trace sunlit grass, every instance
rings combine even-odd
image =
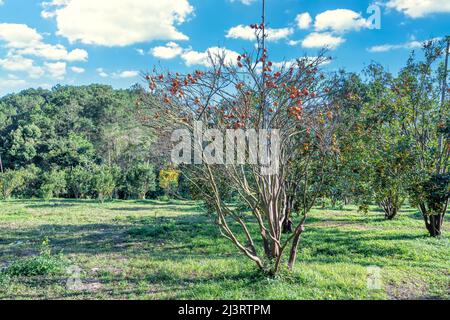
[[[40,277],[20,277],[0,272],[0,299],[42,299],[46,298],[87,299],[390,299],[433,298],[448,299],[450,267],[449,222],[444,225],[445,235],[440,239],[429,238],[420,215],[412,208],[405,208],[395,221],[384,221],[382,213],[375,208],[367,215],[357,213],[356,208],[349,206],[342,210],[316,209],[312,212],[303,237],[297,265],[292,275],[284,272],[278,277],[270,278],[258,272],[253,264],[240,254],[227,240],[220,236],[212,217],[203,214],[196,202],[120,201],[100,204],[95,201],[55,200],[48,202],[38,200],[0,202],[0,268],[4,269],[38,255],[42,238],[49,237],[54,253],[62,256],[68,265],[80,267],[82,286],[79,290],[69,290],[66,285],[69,274],[50,273]],[[367,286],[367,266],[381,266],[382,290],[369,290]]]

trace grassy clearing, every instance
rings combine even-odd
[[[353,206],[339,211],[315,209],[308,222],[295,272],[274,279],[268,278],[256,272],[254,265],[243,256],[235,254],[235,248],[219,234],[211,218],[203,214],[195,202],[121,201],[101,205],[94,201],[59,200],[49,201],[31,200],[0,202],[0,299],[420,299],[448,299],[450,267],[449,220],[445,225],[445,236],[439,240],[428,237],[421,217],[415,209],[406,208],[395,221],[383,221],[383,214],[374,208],[368,215],[358,214]],[[367,266],[381,266],[382,290],[367,289]],[[73,266],[79,266],[82,285],[78,290],[67,290],[68,268],[73,271]],[[49,237],[52,249],[52,255],[40,255],[42,240]],[[41,267],[45,270],[37,273],[32,270]]]

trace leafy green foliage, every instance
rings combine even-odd
[[[172,168],[168,168],[166,169],[162,169],[159,174],[159,186],[166,191],[166,195],[170,195],[174,193],[174,192],[178,187],[180,172],[181,171]]]
[[[15,191],[24,186],[25,183],[25,179],[23,171],[6,170],[5,172],[1,173],[0,174],[0,183],[1,195],[3,199],[9,199],[13,193]]]
[[[152,165],[153,156],[151,131],[138,122],[134,111],[136,101],[142,89],[136,86],[128,90],[115,90],[108,86],[100,85],[81,86],[56,86],[52,90],[30,89],[17,94],[11,94],[0,99],[0,157],[4,170],[0,184],[3,198],[16,197],[65,197],[88,198],[96,197],[107,198],[111,197],[111,187],[113,183],[114,195],[118,197],[137,197],[154,190],[154,174],[144,163]],[[105,165],[112,168],[113,182],[105,172],[97,167]],[[102,177],[93,179],[99,169]],[[140,181],[130,181],[131,177],[140,177]],[[66,173],[64,183],[62,171]]]
[[[143,164],[134,164],[125,174],[125,179],[126,189],[128,193],[132,196],[137,197],[141,199],[145,199],[148,192],[155,191],[156,187],[156,178],[154,166],[148,163]]]
[[[53,169],[48,172],[44,172],[43,177],[43,183],[41,186],[41,194],[44,199],[48,200],[54,197],[58,197],[63,195],[66,191],[66,172],[63,170],[59,170]]]
[[[16,168],[32,163],[35,158],[38,154],[38,143],[42,136],[41,129],[34,124],[20,124],[18,128],[14,130],[9,133],[8,139],[5,143],[8,151],[7,154],[10,158],[12,162],[12,166]]]
[[[111,168],[105,165],[97,166],[94,170],[93,185],[98,198],[102,203],[106,200],[112,198],[112,196],[116,186],[113,172]]]
[[[17,261],[12,264],[6,269],[5,274],[11,277],[24,277],[43,276],[56,275],[62,273],[64,269],[65,264],[61,256],[56,256],[52,255],[50,243],[48,239],[49,238],[45,238],[42,243],[40,248],[40,252],[38,256],[27,258],[21,259]]]
[[[92,179],[93,174],[92,169],[87,167],[82,166],[78,166],[73,168],[68,172],[67,177],[68,183],[68,187],[70,194],[77,198],[85,198],[91,195],[93,190],[93,177]]]

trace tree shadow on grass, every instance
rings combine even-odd
[[[238,252],[229,241],[221,236],[211,217],[200,214],[187,214],[171,217],[153,217],[149,216],[139,217],[127,216],[114,223],[105,223],[77,225],[65,225],[49,224],[27,229],[10,230],[0,226],[0,234],[8,236],[0,241],[0,263],[13,261],[18,258],[32,254],[36,254],[44,236],[49,236],[54,253],[61,251],[65,254],[82,254],[94,257],[101,254],[121,254],[131,259],[144,257],[153,262],[160,262],[162,266],[194,259],[200,261],[209,260],[212,269],[216,260],[235,259]],[[313,224],[308,226],[303,236],[298,259],[306,262],[332,264],[341,263],[353,263],[367,265],[382,261],[390,265],[395,265],[397,259],[408,260],[408,247],[396,245],[398,241],[412,241],[426,236],[415,232],[393,232],[341,229],[337,227],[320,227]],[[103,285],[97,292],[81,292],[64,294],[64,298],[79,298],[106,295],[112,299],[143,293],[137,288],[143,279],[155,286],[149,294],[167,295],[174,298],[186,298],[189,294],[190,286],[205,285],[211,282],[218,286],[226,287],[229,282],[237,282],[247,287],[256,286],[262,280],[256,268],[242,271],[231,271],[218,274],[212,270],[197,274],[195,268],[186,274],[172,273],[159,267],[155,269],[145,269],[144,273],[134,276],[105,278],[99,277],[98,281]],[[35,283],[38,287],[54,285],[63,285],[62,280],[51,278],[47,281]],[[111,290],[125,280],[130,284],[128,288]],[[352,224],[359,224],[363,222],[343,219]],[[317,218],[309,222],[322,222],[328,220]],[[9,244],[19,241],[26,244],[18,246]],[[250,229],[256,231],[257,225],[252,223]],[[31,295],[28,298],[46,298]],[[167,211],[167,205],[160,208]],[[246,260],[241,255],[238,259]],[[172,288],[171,294],[167,288]],[[261,241],[256,240],[259,246]],[[307,256],[302,255],[307,251]]]
[[[183,212],[191,213],[195,212],[202,213],[203,211],[201,207],[197,206],[188,206],[166,205],[150,205],[148,206],[141,206],[131,207],[129,206],[125,207],[109,208],[109,210],[113,211],[132,212],[149,211],[149,212],[153,211],[162,210],[168,212],[172,212],[185,213]]]
[[[128,276],[125,278],[118,276],[109,278],[90,276],[81,278],[81,290],[56,290],[56,296],[50,296],[51,299],[92,299],[97,297],[111,299],[123,299],[131,296],[150,297],[154,296],[158,298],[181,299],[192,297],[192,288],[213,283],[216,286],[226,289],[230,283],[235,282],[247,289],[257,286],[262,282],[267,281],[267,276],[260,272],[251,270],[216,274],[204,274],[200,275],[193,273],[175,274],[162,269],[158,269],[136,276]],[[46,299],[50,298],[44,292],[48,292],[50,287],[55,287],[66,288],[67,276],[60,275],[51,277],[38,277],[16,278],[13,280],[31,288],[41,289],[29,294],[24,293],[14,294],[14,299]],[[146,285],[146,289],[140,288],[143,281]],[[0,299],[11,298],[10,296],[0,296]]]
[[[0,226],[0,234],[5,236],[0,241],[0,261],[13,257],[28,256],[30,252],[37,251],[44,237],[48,237],[55,252],[63,251],[64,254],[75,254],[79,253],[90,254],[107,254],[111,253],[146,254],[152,251],[164,251],[163,243],[169,243],[173,247],[189,246],[190,250],[205,239],[222,239],[216,227],[208,216],[197,214],[172,217],[126,217],[115,224],[94,224],[72,225],[49,224],[36,227],[11,230]],[[23,245],[13,245],[19,242]]]
[[[49,200],[39,199],[25,199],[27,200],[19,199],[12,199],[7,201],[7,203],[30,204],[28,203],[34,204],[38,203],[39,204],[60,203],[58,204],[97,204],[100,202],[96,199],[61,199],[63,198],[55,199],[57,198]]]
[[[343,215],[343,216],[319,217],[312,215],[307,217],[306,224],[309,225],[319,223],[328,223],[326,224],[340,223],[343,225],[358,225],[363,226],[375,222],[385,221],[384,217],[373,215],[368,215],[366,216],[362,215],[355,218],[355,216],[347,216]]]
[[[0,234],[6,235],[0,242],[0,261],[12,257],[29,255],[31,250],[36,250],[44,237],[49,237],[55,252],[62,251],[66,254],[107,254],[112,253],[143,254],[154,254],[153,258],[158,257],[165,259],[180,255],[189,254],[207,257],[208,254],[227,254],[226,248],[233,252],[234,248],[220,233],[212,218],[206,215],[198,214],[187,214],[173,217],[154,217],[148,216],[142,217],[126,216],[115,223],[72,225],[49,224],[36,227],[12,230],[0,227]],[[374,256],[383,257],[395,256],[403,253],[402,248],[391,248],[375,247],[367,242],[374,240],[383,240],[393,245],[399,240],[413,240],[425,237],[425,234],[406,232],[385,233],[354,229],[342,229],[335,225],[321,227],[313,224],[327,220],[312,217],[308,219],[307,231],[302,238],[302,247],[309,246],[313,249],[312,255],[324,256],[350,253],[366,257]],[[255,241],[259,244],[259,237],[256,231],[257,227],[255,223],[251,223],[250,228],[255,233]],[[344,224],[354,225],[361,224],[361,221],[343,220]],[[332,223],[341,220],[333,218]],[[14,246],[19,242],[25,245]]]
[[[404,261],[411,260],[407,245],[398,246],[398,241],[411,241],[428,238],[425,233],[394,233],[368,232],[364,230],[352,230],[333,228],[328,228],[308,227],[302,239],[302,245],[301,250],[308,251],[308,261],[312,262],[327,263],[333,264],[340,262],[354,263],[357,261],[367,261],[358,263],[369,265],[378,260],[382,260],[384,264],[389,264],[396,265],[399,259]]]
[[[59,208],[65,208],[76,207],[77,205],[78,204],[70,203],[45,203],[41,204],[34,204],[25,206],[26,208],[33,209],[40,209]]]
[[[320,207],[314,207],[313,209],[316,211],[343,211],[348,212],[355,211],[354,209],[350,208],[340,208],[324,207],[326,208]]]

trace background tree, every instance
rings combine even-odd
[[[106,200],[112,198],[114,191],[116,187],[116,182],[115,182],[113,169],[106,165],[95,166],[93,173],[93,181],[94,189],[96,193],[98,199],[102,204]]]
[[[139,164],[150,163],[154,160],[152,148],[153,140],[150,130],[139,123],[132,111],[142,88],[135,86],[127,90],[115,90],[108,86],[101,85],[79,86],[56,86],[50,90],[34,89],[25,90],[17,94],[8,95],[0,99],[0,153],[2,170],[29,170],[30,175],[34,171],[34,179],[28,179],[22,187],[15,189],[11,196],[32,197],[42,196],[41,187],[46,179],[43,175],[55,169],[66,171],[67,193],[60,195],[70,197],[97,197],[93,178],[87,179],[97,165],[106,164],[112,168],[119,167],[121,172],[114,171],[115,187],[113,196],[125,198],[128,194],[123,181],[122,173]]]
[[[66,184],[66,172],[63,170],[53,169],[48,172],[44,172],[43,177],[43,182],[40,188],[41,194],[45,200],[49,200],[54,197],[59,197],[65,194],[67,190],[66,189],[67,185]]]
[[[129,194],[145,201],[147,193],[151,191],[155,191],[156,187],[156,177],[153,165],[146,163],[140,164],[138,163],[131,167],[126,173],[126,178],[125,176],[126,183],[126,187]]]
[[[93,179],[94,181],[93,175],[94,173],[91,167],[79,166],[73,168],[67,173],[68,187],[70,194],[77,199],[81,198],[85,198],[92,195],[94,188],[93,183],[94,185]]]
[[[393,79],[392,75],[386,72],[380,65],[372,64],[365,71],[368,80],[367,87],[367,101],[363,107],[363,115],[365,127],[365,134],[364,139],[368,149],[367,163],[371,167],[370,174],[370,189],[372,190],[374,199],[384,211],[386,219],[392,220],[399,211],[407,196],[406,192],[409,181],[409,173],[414,162],[410,149],[410,138],[401,134],[403,122],[403,109],[395,103],[396,93],[390,89]]]
[[[392,88],[395,93],[395,104],[404,111],[401,121],[402,135],[409,139],[411,151],[413,155],[415,164],[410,175],[410,193],[413,204],[418,206],[423,216],[427,229],[432,237],[440,236],[450,195],[449,188],[450,179],[449,170],[450,147],[449,126],[450,104],[448,98],[448,88],[447,84],[450,37],[446,37],[445,41],[427,42],[424,46],[424,60],[419,60],[412,55],[405,68],[401,71]]]
[[[168,168],[160,170],[159,175],[159,185],[165,192],[166,196],[172,197],[178,188],[179,183],[180,171],[174,168],[168,167]]]
[[[0,187],[2,199],[9,199],[15,191],[19,189],[24,186],[25,182],[25,178],[23,172],[16,170],[16,171],[8,169],[0,173]]]

